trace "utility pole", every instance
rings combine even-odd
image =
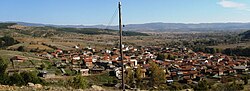
[[[120,54],[122,66],[122,90],[125,91],[125,87],[124,76],[124,65],[123,56],[122,43],[122,21],[121,8],[121,3],[120,1],[118,5],[119,11],[119,27],[120,41]]]

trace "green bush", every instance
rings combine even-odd
[[[224,91],[236,91],[243,90],[244,89],[244,85],[242,84],[238,84],[235,82],[231,83],[233,84],[227,84],[223,87],[225,87]]]
[[[183,85],[183,89],[190,89],[191,88],[188,84],[184,84],[186,85]]]
[[[7,36],[3,36],[5,37],[1,37],[0,40],[1,44],[0,42],[0,47],[10,46],[18,43],[14,38]]]
[[[161,84],[165,84],[166,80],[166,78],[165,73],[163,69],[159,67],[159,65],[153,62],[148,63],[150,64],[150,69],[149,67],[150,72],[150,76],[148,77],[150,77],[149,84],[151,87],[155,86],[159,86]]]
[[[8,64],[6,61],[5,59],[4,61],[4,59],[0,57],[0,84],[6,84],[7,83],[6,80],[7,76],[8,77],[6,73],[6,71]]]
[[[9,85],[14,85],[14,84],[18,86],[21,86],[25,84],[25,82],[23,78],[20,74],[16,73],[15,73],[9,77],[8,82]]]
[[[195,87],[194,88],[195,91],[207,91],[209,89],[209,85],[207,81],[205,80],[198,82],[198,85]]]
[[[25,83],[22,85],[26,85],[29,81],[30,82],[37,84],[44,84],[44,81],[37,76],[37,73],[33,72],[23,72],[19,74],[22,76],[22,77]]]
[[[182,90],[182,85],[180,83],[176,82],[175,82],[171,84],[171,86],[170,90]]]
[[[24,46],[20,46],[17,48],[17,52],[18,51],[24,52],[25,51],[25,47]]]
[[[73,78],[68,81],[68,85],[74,88],[80,89],[84,89],[88,87],[88,81],[83,77],[79,75]]]

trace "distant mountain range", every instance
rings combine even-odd
[[[241,30],[245,31],[246,30],[250,30],[250,23],[202,23],[196,24],[188,23],[190,24],[182,23],[146,23],[144,24],[129,24],[124,26],[126,27],[122,28],[126,31],[130,31],[145,32],[187,32],[192,31],[201,32],[220,31],[237,31]],[[45,26],[58,27],[77,28],[94,28],[109,29],[118,30],[118,26],[111,26],[97,25],[90,26],[80,25],[60,25],[44,24],[34,23],[18,22],[14,22],[20,25],[29,26],[37,26],[41,27]]]

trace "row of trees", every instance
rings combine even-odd
[[[193,51],[198,52],[203,52],[212,54],[216,53],[220,53],[224,50],[217,48],[204,47],[200,46],[202,47],[197,47],[193,48]]]
[[[174,60],[174,59],[178,57],[172,54],[169,54],[165,53],[167,54],[159,53],[157,56],[156,60],[166,60],[164,59]]]
[[[241,56],[245,56],[250,57],[250,47],[248,48],[229,48],[225,49],[222,53],[233,56],[234,55]]]
[[[239,56],[243,56],[250,57],[250,48],[249,47],[247,48],[243,48],[239,47],[235,48],[227,48],[223,50],[218,48],[214,48],[204,47],[197,47],[192,49],[196,52],[202,52],[214,54],[215,53],[223,53],[224,54],[233,56],[234,55]]]

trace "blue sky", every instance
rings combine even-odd
[[[147,23],[154,22],[177,23],[202,23],[225,22],[250,22],[250,0],[122,0],[123,9],[123,20],[124,24],[130,24]],[[115,11],[119,0],[1,0],[0,5],[0,21],[18,21],[35,23],[58,24],[74,24],[91,25],[95,25],[102,24],[107,25]],[[117,24],[117,18],[115,18],[112,24]]]

